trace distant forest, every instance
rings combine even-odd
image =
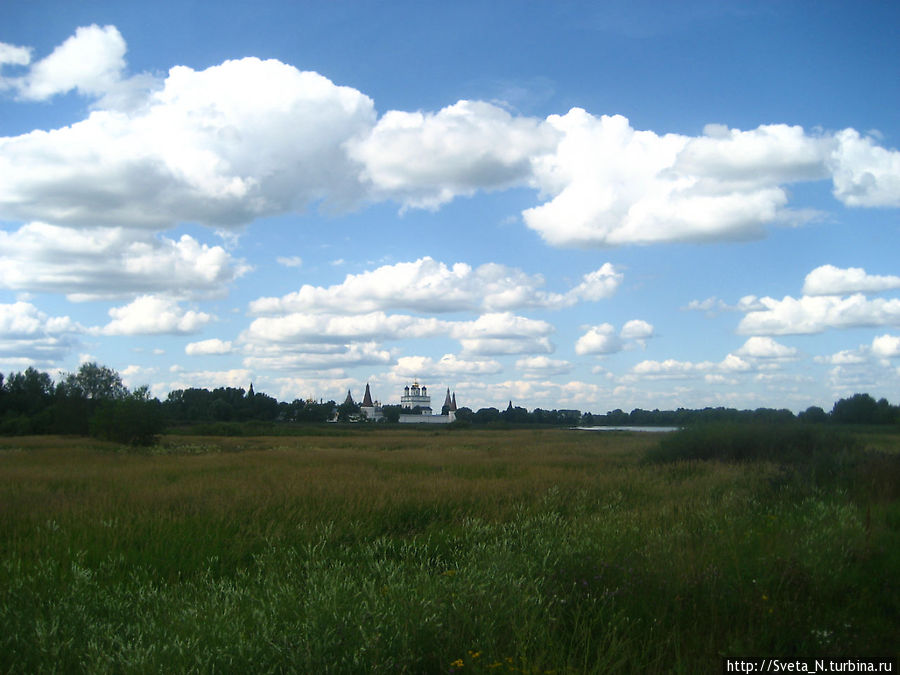
[[[116,370],[94,363],[84,363],[76,373],[67,374],[55,382],[49,374],[31,368],[5,376],[0,372],[0,435],[59,434],[89,435],[135,445],[152,443],[160,433],[171,427],[257,422],[275,424],[320,423],[333,420],[347,422],[360,419],[358,404],[348,401],[338,405],[334,400],[281,402],[266,394],[234,387],[181,389],[170,392],[163,402],[151,396],[147,387],[128,390]],[[567,409],[561,410],[526,409],[509,403],[505,410],[489,407],[475,411],[465,407],[456,410],[456,426],[557,425],[578,426],[684,426],[707,422],[818,423],[884,425],[900,425],[900,406],[891,405],[886,399],[875,400],[870,394],[860,393],[836,402],[829,412],[815,405],[796,415],[791,410],[763,408],[744,410],[722,407],[698,409],[656,410],[635,409],[628,413],[618,409],[600,414]],[[396,423],[400,413],[400,405],[383,406],[386,423]]]

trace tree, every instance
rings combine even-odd
[[[384,405],[382,408],[382,413],[386,422],[391,423],[398,423],[400,414],[404,411],[400,405]]]
[[[338,419],[339,422],[348,422],[352,420],[352,418],[358,416],[360,412],[359,406],[351,400],[348,394],[348,398],[341,404],[337,407]]]
[[[878,412],[878,404],[873,397],[868,394],[858,393],[848,399],[841,399],[834,404],[831,415],[833,421],[838,423],[861,424],[873,424],[877,422]]]
[[[499,421],[501,418],[501,413],[496,407],[489,407],[487,408],[482,408],[475,412],[472,418],[473,423],[478,424],[486,424]]]
[[[472,422],[474,415],[473,411],[469,408],[464,406],[457,409],[456,414],[456,420],[460,422]]]
[[[6,392],[9,397],[8,407],[26,414],[35,414],[44,409],[50,402],[54,389],[52,380],[48,374],[29,366],[26,371],[11,374],[6,385]]]
[[[137,446],[146,446],[154,444],[164,427],[164,419],[160,402],[154,398],[150,398],[149,388],[144,386],[132,393],[116,399],[107,399],[101,402],[97,410],[90,420],[91,435],[106,440]]]
[[[798,414],[798,418],[803,422],[808,423],[825,423],[828,419],[826,412],[821,407],[815,406],[810,406],[804,411]]]
[[[67,376],[65,383],[70,395],[79,395],[84,398],[95,401],[108,400],[115,400],[123,398],[127,395],[128,391],[117,372],[109,367],[99,365],[95,362],[88,362],[81,365],[78,372]]]

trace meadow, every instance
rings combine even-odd
[[[157,672],[440,673],[721,673],[723,655],[795,658],[897,657],[900,633],[900,435],[858,433],[852,461],[811,464],[786,463],[775,457],[737,461],[653,458],[661,439],[654,434],[580,432],[562,429],[336,431],[281,437],[164,436],[160,444],[139,451],[80,437],[0,437],[0,672],[153,673]]]

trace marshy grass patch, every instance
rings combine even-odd
[[[436,434],[411,430],[267,437],[166,436],[173,452],[111,451],[109,446],[60,438],[0,439],[0,444],[23,449],[0,456],[0,623],[0,672],[76,671],[105,672],[542,672],[717,672],[722,655],[896,656],[900,621],[900,509],[885,438],[878,454],[862,449],[871,462],[851,463],[859,479],[814,478],[805,470],[768,456],[731,462],[716,458],[645,461],[661,440],[646,434],[601,434],[562,430],[453,430]]]

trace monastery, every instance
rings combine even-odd
[[[417,380],[410,386],[404,387],[400,403],[402,411],[399,417],[399,423],[428,424],[446,424],[455,421],[457,408],[455,392],[451,393],[448,387],[442,410],[442,414],[434,415],[431,405],[431,398],[428,394],[426,385],[420,386]],[[360,405],[360,410],[369,421],[379,421],[384,419],[381,404],[377,401],[373,401],[368,383],[367,382],[363,399]]]

